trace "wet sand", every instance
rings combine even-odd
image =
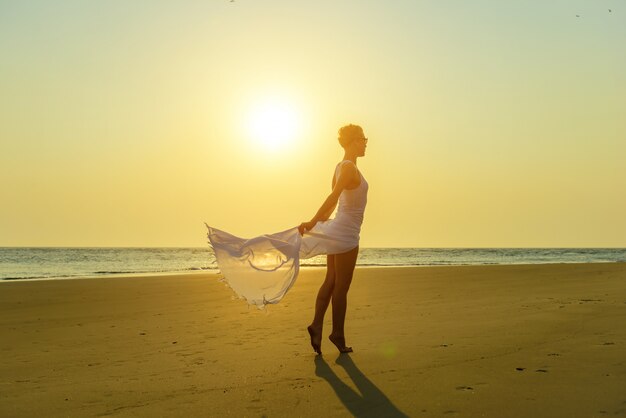
[[[1,282],[0,292],[0,417],[60,416],[160,416],[307,417],[358,416],[559,417],[626,416],[626,263],[610,264],[580,264],[357,269],[349,295],[346,329],[347,342],[356,352],[341,356],[327,338],[330,331],[330,310],[325,325],[321,358],[312,352],[306,327],[310,322],[317,288],[323,279],[324,269],[306,268],[283,301],[264,312],[232,298],[233,292],[209,273],[146,277],[120,277],[50,281]]]

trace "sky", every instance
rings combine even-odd
[[[369,139],[367,153],[357,164],[370,186],[360,247],[626,247],[626,2],[618,0],[502,1],[403,0],[285,1],[274,0],[146,1],[0,1],[0,246],[181,247],[206,245],[205,223],[243,237],[282,231],[312,218],[329,193],[335,165],[344,157],[337,140],[337,128],[349,123],[360,124]]]

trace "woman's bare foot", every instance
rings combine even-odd
[[[353,351],[352,347],[347,347],[345,344],[345,337],[340,337],[333,334],[329,335],[329,340],[334,344],[335,344],[341,353],[346,353],[353,352]]]
[[[313,325],[307,326],[307,330],[310,335],[311,345],[316,353],[321,356],[321,347],[322,329],[320,328],[313,327]]]

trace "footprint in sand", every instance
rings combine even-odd
[[[538,369],[534,371],[537,372],[546,373],[549,371],[545,369]]]
[[[473,391],[474,389],[473,387],[469,386],[458,386],[457,385],[456,390],[467,391]]]

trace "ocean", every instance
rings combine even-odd
[[[157,274],[197,271],[219,271],[212,252],[209,247],[193,248],[77,248],[29,247],[0,247],[0,281],[39,279],[55,279],[150,273]],[[626,248],[361,248],[357,262],[357,266],[429,266],[452,265],[521,264],[626,262]],[[325,255],[302,261],[301,266],[324,266],[326,261]]]

